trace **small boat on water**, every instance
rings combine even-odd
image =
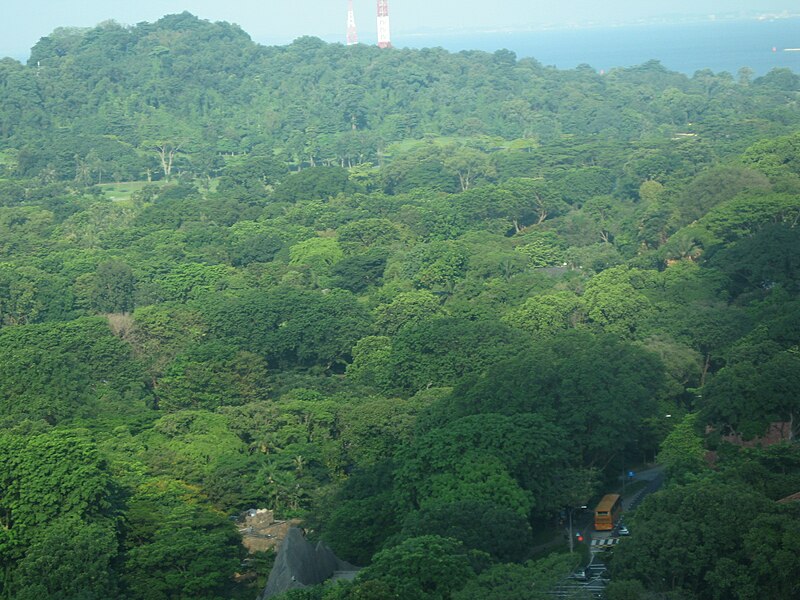
[[[800,48],[784,48],[783,51],[786,52],[800,52]]]

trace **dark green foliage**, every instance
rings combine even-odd
[[[475,574],[475,570],[465,549],[461,543],[451,538],[446,538],[434,535],[427,535],[408,539],[395,546],[379,552],[375,557],[371,565],[360,573],[358,581],[368,581],[377,580],[386,585],[391,595],[411,600],[436,599],[447,599]]]
[[[85,433],[54,430],[40,435],[24,436],[5,433],[0,434],[0,516],[0,561],[5,566],[0,578],[0,588],[7,597],[35,599],[62,592],[74,598],[101,599],[116,594],[116,576],[113,568],[118,546],[115,517],[122,508],[114,481],[106,461],[95,444]]]
[[[110,313],[122,313],[129,312],[133,309],[135,284],[135,277],[132,270],[127,264],[120,262],[106,262],[99,265],[95,274],[90,293],[90,299],[93,309],[99,312]]]
[[[265,362],[257,355],[231,347],[218,342],[212,342],[191,348],[186,353],[176,356],[172,363],[166,367],[164,374],[160,379],[157,394],[160,409],[171,411],[190,408],[202,408],[212,410],[221,405],[243,404],[263,399],[268,389],[266,378],[267,372]]]
[[[37,531],[15,573],[14,578],[19,584],[12,587],[16,599],[35,600],[56,596],[79,600],[102,600],[118,595],[117,574],[114,567],[118,556],[118,542],[113,525],[87,522],[75,517],[63,517]]]
[[[132,598],[152,600],[171,599],[208,599],[224,597],[232,576],[238,565],[241,551],[233,525],[222,516],[198,504],[187,488],[176,483],[163,480],[142,486],[129,501],[126,535],[126,556],[122,571],[122,582],[127,595]]]
[[[373,249],[364,253],[346,257],[338,262],[331,271],[333,278],[333,285],[358,294],[371,286],[379,285],[382,281],[383,274],[386,264],[388,253],[380,249]]]
[[[557,335],[550,341],[541,342],[519,357],[496,365],[481,377],[457,390],[446,409],[452,415],[479,414],[493,412],[509,415],[519,415],[532,412],[546,416],[568,432],[587,465],[602,464],[621,447],[635,439],[637,426],[642,418],[655,410],[653,399],[661,384],[661,368],[655,356],[611,336],[570,332]]]
[[[632,526],[646,534],[634,536],[621,545],[614,558],[613,573],[642,581],[649,590],[661,592],[686,590],[695,593],[698,598],[728,598],[780,597],[783,592],[796,593],[796,564],[787,570],[773,570],[770,581],[763,579],[763,570],[767,563],[760,553],[764,551],[765,537],[771,537],[776,545],[770,552],[778,562],[783,561],[797,544],[797,538],[788,530],[795,529],[796,511],[793,506],[782,507],[748,490],[711,480],[672,488],[650,497],[638,510]],[[763,526],[765,522],[782,523],[775,529]]]
[[[740,193],[750,190],[769,190],[769,181],[759,172],[742,168],[726,167],[717,167],[704,172],[695,177],[682,192],[677,202],[681,215],[682,223],[691,223],[704,215],[715,206],[736,196]]]
[[[266,263],[272,261],[276,254],[283,246],[283,241],[276,233],[266,232],[257,232],[236,241],[231,251],[231,261],[234,266],[245,266],[254,262],[259,262]]]
[[[338,194],[357,191],[358,187],[350,182],[348,171],[339,167],[316,167],[293,174],[284,179],[282,183],[276,188],[271,197],[272,202],[283,202],[294,203],[300,201],[325,200]]]
[[[729,290],[733,298],[745,293],[763,295],[776,286],[781,286],[791,293],[796,293],[800,284],[800,229],[783,224],[766,226],[751,237],[745,238],[715,254],[710,260],[710,264],[726,273],[730,279]]]
[[[432,385],[451,385],[468,375],[481,372],[489,366],[521,352],[525,346],[525,339],[521,334],[502,324],[490,321],[474,321],[457,318],[435,318],[410,324],[399,331],[393,342],[390,359],[392,380],[397,389],[412,393]],[[458,346],[453,348],[452,340],[458,340]]]
[[[244,349],[265,356],[270,364],[320,364],[328,367],[347,358],[354,343],[366,333],[369,326],[369,317],[349,292],[337,289],[325,294],[282,287],[264,293],[250,292],[237,299],[227,298],[209,307],[212,333],[217,337],[238,344]]]
[[[392,493],[393,481],[392,464],[385,462],[380,462],[361,471],[354,477],[346,481],[336,498],[336,507],[331,511],[322,533],[324,539],[329,542],[338,556],[357,565],[367,565],[371,558],[381,547],[386,539],[399,530],[398,516],[393,508]]]
[[[55,423],[71,418],[108,417],[121,413],[133,414],[144,405],[143,373],[132,357],[130,347],[113,335],[104,318],[87,318],[66,323],[33,325],[0,330],[0,403],[7,423],[25,418],[40,419]]]
[[[800,388],[800,356],[795,352],[779,352],[763,363],[744,362],[724,367],[707,385],[703,401],[704,416],[708,422],[731,428],[749,437],[759,437],[766,432],[771,422],[791,421],[800,410],[798,395]]]
[[[469,580],[461,590],[453,595],[453,600],[471,600],[477,598],[485,600],[545,600],[551,596],[552,589],[573,569],[576,563],[576,555],[553,554],[546,558],[521,564],[500,564],[491,566],[473,579]]]
[[[525,518],[507,508],[471,499],[464,499],[458,501],[438,504],[411,514],[404,520],[402,535],[410,537],[429,534],[458,539],[468,548],[485,552],[501,562],[516,562],[526,558],[531,544],[530,526]]]

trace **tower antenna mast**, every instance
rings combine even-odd
[[[377,22],[378,44],[379,48],[391,48],[390,33],[390,26],[388,4],[388,0],[377,0]]]
[[[348,46],[358,44],[358,39],[353,6],[353,0],[348,0],[347,29],[347,33],[346,42]]]

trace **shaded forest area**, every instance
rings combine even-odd
[[[0,59],[0,565],[0,597],[18,600],[122,598],[136,600],[255,598],[259,585],[237,576],[245,556],[230,516],[250,507],[268,507],[283,517],[300,517],[344,559],[366,567],[355,581],[288,593],[294,600],[540,598],[576,565],[569,555],[530,556],[537,537],[565,510],[597,500],[627,466],[660,458],[669,484],[642,504],[613,557],[608,599],[785,599],[800,595],[800,504],[776,502],[800,490],[800,452],[795,442],[747,449],[725,441],[730,432],[757,439],[776,421],[796,428],[800,397],[800,76],[782,69],[759,78],[701,71],[689,79],[654,62],[601,75],[586,65],[563,72],[513,54],[343,47],[304,37],[285,47],[261,47],[234,25],[202,21],[185,12],[128,28],[109,22],[88,30],[58,29],[35,45],[27,65]]]

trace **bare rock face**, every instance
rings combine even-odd
[[[340,560],[327,545],[321,542],[314,545],[306,540],[301,529],[292,526],[280,545],[273,568],[270,573],[266,586],[259,599],[264,600],[290,590],[319,584],[334,577],[350,577],[359,569],[345,561]]]

